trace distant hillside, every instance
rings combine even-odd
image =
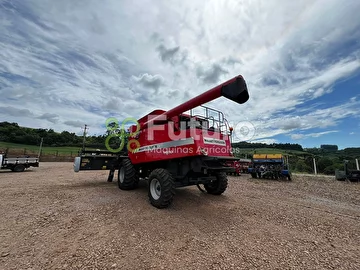
[[[39,129],[23,127],[20,126],[16,123],[0,122],[0,142],[14,143],[18,144],[33,145],[39,145],[42,137],[43,139],[43,146],[49,146],[53,147],[64,146],[70,146],[81,147],[83,139],[83,137],[67,131],[64,131],[60,133],[56,132],[52,129]],[[86,136],[86,145],[90,147],[104,147],[105,144],[106,134],[98,136]]]

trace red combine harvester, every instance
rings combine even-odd
[[[202,191],[215,195],[220,195],[228,188],[227,173],[234,172],[234,168],[228,165],[229,161],[235,161],[239,158],[234,157],[231,147],[231,136],[232,130],[222,112],[204,106],[202,105],[223,96],[241,105],[249,100],[249,94],[245,80],[239,75],[168,111],[156,110],[138,120],[138,124],[130,127],[128,141],[129,148],[125,151],[114,153],[110,151],[81,151],[74,161],[74,171],[99,170],[110,170],[108,181],[112,182],[115,170],[118,170],[118,187],[123,190],[131,190],[136,188],[141,179],[148,181],[148,196],[151,204],[158,208],[166,208],[172,203],[176,188],[195,185]],[[202,115],[194,113],[194,109],[199,107],[203,111]],[[204,190],[199,186],[203,184]]]
[[[243,173],[248,174],[248,169],[252,161],[251,159],[239,159],[240,168],[240,172]]]
[[[239,161],[237,160],[234,161],[232,160],[226,162],[227,166],[235,168],[233,172],[227,172],[227,175],[231,175],[240,176],[241,174],[241,166]]]
[[[230,175],[239,176],[243,174],[248,174],[248,168],[251,162],[251,159],[240,159],[236,160],[232,160],[227,162],[228,166],[233,167],[235,170],[232,172],[228,172],[227,175]]]

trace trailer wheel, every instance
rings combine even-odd
[[[118,187],[123,190],[131,190],[137,188],[139,180],[139,178],[135,169],[133,165],[129,159],[123,159],[121,163],[120,167],[118,171]]]
[[[17,172],[23,172],[25,170],[25,166],[21,164],[16,165],[15,167],[13,167],[12,171]]]
[[[175,182],[173,177],[169,171],[159,168],[152,171],[149,176],[148,189],[148,196],[151,204],[157,208],[161,209],[168,207],[172,203],[175,192]]]
[[[215,195],[220,195],[226,190],[228,185],[228,181],[227,177],[225,173],[218,173],[216,176],[216,180],[209,183],[205,184],[204,185],[205,190],[210,194]]]

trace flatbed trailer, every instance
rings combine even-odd
[[[39,158],[37,157],[19,157],[9,158],[4,155],[0,154],[0,170],[9,169],[14,172],[22,172],[31,167],[39,167]]]

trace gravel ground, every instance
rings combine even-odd
[[[221,196],[213,196],[202,193],[195,187],[178,188],[173,205],[167,209],[159,210],[150,205],[147,198],[147,187],[144,182],[135,191],[123,191],[117,188],[117,182],[107,183],[107,172],[103,171],[73,173],[71,163],[42,163],[39,167],[22,173],[0,172],[0,196],[1,200],[0,217],[0,269],[184,269],[360,269],[360,183],[339,182],[330,177],[295,176],[292,182],[252,179],[247,175],[229,178],[229,189]]]

